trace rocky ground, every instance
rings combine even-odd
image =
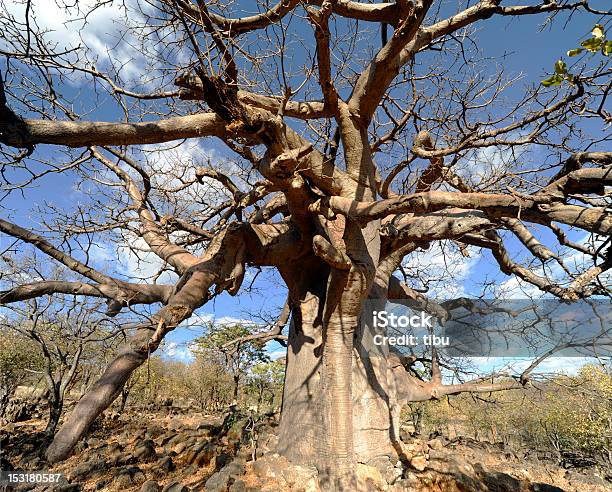
[[[88,439],[80,445],[72,458],[50,469],[64,475],[59,485],[31,487],[23,486],[16,490],[52,491],[57,492],[97,491],[164,492],[319,491],[319,479],[315,468],[293,465],[273,452],[276,438],[274,417],[255,419],[246,414],[230,413],[220,416],[192,413],[188,415],[182,410],[168,406],[124,415],[110,414],[98,423]],[[358,465],[357,474],[360,480],[353,489],[369,491],[500,492],[556,492],[560,491],[601,492],[612,490],[612,478],[594,468],[566,469],[551,461],[517,455],[501,446],[464,439],[448,441],[441,437],[427,440],[404,436],[404,462],[393,463],[387,460]],[[41,429],[45,426],[41,416],[33,413],[30,420],[5,425],[0,431],[3,452],[1,469],[42,470],[47,468],[42,458]]]

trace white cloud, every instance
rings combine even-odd
[[[199,313],[194,315],[181,326],[199,326],[211,323],[218,325],[243,325],[253,327],[262,325],[261,324],[249,319],[233,317],[231,316],[222,316],[218,317],[213,313]]]
[[[280,350],[268,351],[267,354],[270,358],[272,361],[284,358],[287,354],[287,350],[286,349],[284,350]]]
[[[160,271],[166,266],[164,261],[151,251],[145,241],[139,237],[135,237],[128,243],[122,244],[117,247],[123,274],[127,275],[128,277],[140,279],[151,279],[159,274]],[[174,283],[178,276],[172,271],[166,270],[157,279],[157,283],[163,284],[168,283]]]
[[[175,342],[164,343],[160,350],[160,355],[183,362],[188,363],[196,359],[195,358],[191,349],[189,346],[182,346]]]
[[[428,282],[429,291],[427,295],[433,298],[454,298],[466,295],[466,282],[479,259],[475,248],[468,248],[470,257],[463,256],[456,245],[449,241],[434,242],[426,251],[415,251],[406,258],[403,264],[405,270],[412,276],[416,276]],[[420,287],[417,282],[415,286]]]
[[[100,0],[80,0],[76,2],[65,2],[58,0],[32,0],[29,18],[31,28],[41,34],[53,51],[59,53],[66,52],[63,56],[64,60],[88,67],[94,64],[98,70],[108,70],[112,67],[120,72],[122,79],[142,83],[149,54],[144,52],[135,34],[126,24],[144,24],[144,16],[140,13],[143,8],[137,0],[127,0],[119,2],[100,2]],[[26,13],[26,1],[9,0],[5,5],[5,13],[14,17],[17,22],[24,22]],[[83,74],[71,73],[67,80],[78,85],[83,79]],[[87,55],[87,60],[72,50],[82,47]],[[158,45],[149,42],[148,46],[154,53]],[[9,46],[0,38],[0,46]]]
[[[480,187],[492,182],[496,181],[495,176],[504,175],[521,165],[527,155],[532,149],[530,145],[522,145],[524,146],[506,147],[492,146],[480,148],[475,150],[467,157],[459,161],[454,168],[455,172],[470,184],[475,187]],[[520,138],[519,134],[509,136],[511,139],[515,137]]]
[[[526,282],[515,276],[513,276],[501,283],[499,290],[499,296],[508,299],[535,299],[543,297],[546,294],[533,284]]]

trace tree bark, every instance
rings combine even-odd
[[[233,377],[233,401],[237,403],[238,402],[239,390],[239,384],[240,378],[239,374],[235,374]]]
[[[279,437],[278,452],[293,462],[317,467],[322,477],[338,475],[336,467],[340,465],[351,475],[355,463],[367,463],[382,457],[397,459],[399,434],[398,429],[400,404],[395,386],[391,361],[385,353],[371,354],[371,339],[375,334],[371,332],[363,332],[355,316],[349,331],[345,315],[342,326],[327,322],[326,347],[323,346],[323,305],[326,300],[327,276],[321,276],[302,287],[302,296],[292,297],[292,315],[289,327],[287,355]],[[335,484],[328,483],[332,491]],[[299,281],[304,285],[303,276]]]
[[[64,399],[64,395],[60,393],[59,388],[55,388],[52,392],[52,396],[49,400],[49,416],[47,424],[45,430],[45,434],[51,438],[54,434],[60,420],[63,408]]]

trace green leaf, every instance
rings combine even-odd
[[[604,38],[605,34],[604,30],[603,25],[599,24],[596,24],[591,32],[594,37],[598,39]]]
[[[602,48],[602,54],[605,56],[610,56],[608,55],[612,54],[612,40],[610,40],[605,42]]]
[[[580,43],[582,47],[586,48],[589,51],[594,53],[600,50],[601,47],[603,43],[603,39],[599,38],[591,38]]]
[[[564,80],[563,76],[562,76],[558,74],[555,74],[550,77],[546,79],[541,81],[541,84],[545,87],[557,86],[561,84]]]
[[[555,73],[562,75],[566,74],[567,72],[567,68],[566,63],[562,60],[558,60],[555,64]]]
[[[567,51],[567,56],[572,57],[577,56],[583,52],[584,50],[581,48],[577,48],[575,49],[574,49]]]

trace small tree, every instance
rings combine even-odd
[[[197,403],[201,409],[207,409],[215,411],[220,409],[220,407],[230,403],[229,397],[233,387],[233,381],[225,366],[215,359],[208,357],[205,354],[197,353],[194,361],[190,364],[188,373],[185,382],[188,388],[189,394]]]
[[[250,335],[250,330],[242,324],[227,325],[210,323],[208,327],[208,332],[205,336],[197,338],[194,342],[194,352],[209,361],[220,363],[231,375],[233,383],[233,401],[238,402],[240,384],[247,371],[256,364],[270,361],[263,347],[255,341],[243,340]]]
[[[78,378],[81,365],[84,361],[95,360],[99,354],[112,340],[116,333],[107,327],[107,320],[92,316],[98,307],[76,300],[63,299],[63,303],[50,300],[45,304],[31,301],[20,307],[12,306],[14,315],[7,317],[0,323],[5,331],[12,333],[14,338],[29,348],[22,355],[31,359],[30,365],[36,366],[26,369],[31,372],[41,374],[46,386],[46,395],[49,412],[49,416],[45,432],[48,436],[53,436],[62,414],[66,395]]]

